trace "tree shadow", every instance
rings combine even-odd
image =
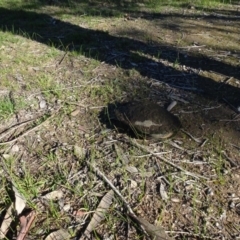
[[[192,73],[186,82],[184,73],[169,66],[165,66],[160,62],[146,56],[149,55],[158,58],[158,54],[161,53],[161,58],[173,63],[177,60],[182,64],[198,69],[214,71],[239,78],[240,74],[238,68],[202,55],[186,54],[171,46],[166,45],[162,46],[154,42],[148,44],[132,38],[113,36],[104,31],[87,29],[67,22],[56,19],[47,14],[33,12],[20,10],[11,10],[4,8],[0,8],[0,13],[1,31],[6,32],[10,32],[50,46],[67,51],[74,51],[108,64],[117,65],[124,69],[134,69],[144,76],[158,80],[167,83],[173,87],[195,92],[202,95],[207,98],[221,101],[223,97],[236,107],[240,105],[240,89],[230,85],[216,82],[209,78],[201,76],[196,73]],[[167,15],[158,14],[159,17],[166,17]]]

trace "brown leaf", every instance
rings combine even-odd
[[[148,234],[154,238],[154,240],[174,240],[166,234],[164,230],[161,226],[156,226],[150,223],[146,220],[140,217],[132,216],[134,215],[130,214],[131,217],[144,227],[144,228]]]
[[[70,234],[66,231],[68,230],[63,229],[59,229],[59,230],[53,232],[48,235],[45,239],[46,240],[67,240],[71,238]]]
[[[114,196],[114,191],[112,190],[110,190],[102,199],[99,204],[93,216],[84,233],[84,236],[88,236],[89,238],[90,233],[94,230],[105,217],[106,213],[110,206],[112,202],[112,200]]]

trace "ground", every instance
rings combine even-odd
[[[240,97],[240,34],[240,3],[203,5],[198,0],[196,4],[184,3],[154,5],[146,3],[134,4],[129,1],[119,5],[93,2],[82,4],[70,1],[65,5],[58,1],[45,2],[38,4],[34,1],[16,1],[16,5],[4,1],[0,5],[1,34],[0,39],[0,108],[1,198],[0,203],[2,224],[8,207],[14,199],[8,185],[14,185],[26,200],[25,212],[35,211],[35,219],[25,239],[44,239],[51,233],[59,229],[76,239],[80,239],[97,209],[101,200],[112,188],[97,171],[102,172],[121,194],[136,215],[157,226],[161,226],[172,239],[240,239],[240,233]],[[108,124],[107,107],[114,102],[148,99],[165,107],[173,101],[178,102],[172,111],[181,121],[184,130],[166,141],[154,141],[134,138]],[[123,200],[115,193],[113,203],[107,207],[105,214],[90,235],[91,239],[151,239],[136,220],[129,215],[129,210]],[[19,226],[17,222],[8,233],[8,239],[14,239],[19,233]],[[57,197],[47,199],[48,193],[57,193]]]

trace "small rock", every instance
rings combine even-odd
[[[163,200],[166,201],[167,201],[169,197],[168,196],[166,190],[165,192],[165,188],[163,184],[161,182],[160,187],[160,194]]]
[[[171,198],[171,201],[175,203],[179,203],[180,201],[180,199],[176,198]]]
[[[42,109],[46,108],[47,104],[45,100],[43,99],[42,99],[39,104],[40,109]]]
[[[70,210],[71,206],[70,204],[67,204],[63,206],[63,211],[68,212]]]
[[[11,151],[12,153],[16,153],[19,152],[19,146],[18,145],[14,145],[13,147],[12,145]]]
[[[132,180],[130,180],[130,188],[135,189],[137,186],[138,185],[136,181]]]
[[[53,191],[48,193],[44,196],[43,197],[44,199],[51,200],[58,200],[62,198],[63,196],[63,192],[60,190],[55,190],[57,191]]]
[[[133,173],[138,173],[138,169],[136,167],[132,166],[127,166],[126,169],[128,172]]]

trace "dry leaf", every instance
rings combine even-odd
[[[166,191],[165,190],[164,184],[161,183],[160,186],[160,194],[163,200],[166,201],[168,200],[168,196]]]
[[[67,204],[63,206],[62,209],[64,212],[68,212],[71,208],[71,205],[69,204]]]
[[[71,238],[70,234],[66,231],[68,230],[63,229],[59,229],[59,230],[53,232],[48,235],[45,239],[46,240],[67,240]]]
[[[62,198],[63,196],[63,192],[61,190],[58,190],[50,192],[43,196],[44,199],[49,200],[58,200]]]
[[[6,234],[7,234],[8,231],[12,221],[13,221],[13,217],[12,213],[14,209],[14,207],[13,202],[8,209],[5,215],[1,225],[0,234],[0,239],[4,239]]]
[[[6,235],[8,231],[12,221],[13,221],[13,214],[12,214],[14,210],[17,212],[17,215],[21,214],[26,205],[26,201],[24,197],[20,194],[14,185],[12,185],[12,187],[15,197],[15,201],[14,205],[13,202],[8,209],[6,213],[2,222],[1,228],[0,231],[0,239],[1,239],[5,238],[5,234]]]
[[[134,174],[138,173],[138,169],[136,167],[132,166],[127,166],[126,169],[127,171],[133,174]]]
[[[11,158],[11,155],[9,154],[3,154],[2,157],[7,160]]]
[[[110,206],[112,202],[112,200],[114,196],[114,191],[112,190],[110,190],[102,199],[99,204],[93,216],[84,233],[84,236],[89,236],[90,234],[99,224],[105,217],[106,213]]]
[[[151,224],[146,220],[140,217],[133,216],[131,213],[130,216],[143,226],[147,233],[151,236],[152,236],[154,240],[174,240],[166,234],[164,229],[160,226],[156,226],[152,224]]]
[[[17,215],[21,214],[26,205],[26,200],[18,191],[15,186],[12,186],[13,192],[14,190],[15,198],[15,209],[17,213]]]

